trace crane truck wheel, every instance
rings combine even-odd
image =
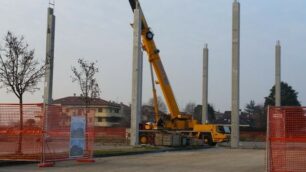
[[[208,139],[208,143],[206,143],[210,146],[216,146],[217,143],[215,142],[213,142],[213,140],[211,136],[209,136]]]
[[[216,146],[217,143],[216,142],[213,142],[209,143],[209,146]]]
[[[215,142],[213,142],[213,140],[210,134],[206,134],[202,133],[200,136],[200,139],[203,139],[204,143],[209,145],[210,146],[216,146],[217,143]]]
[[[147,136],[148,135],[141,135],[139,138],[140,145],[141,144],[148,144],[148,140],[149,140]]]

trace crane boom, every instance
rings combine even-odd
[[[144,16],[140,6],[137,0],[129,0],[131,7],[133,11],[137,8],[139,9],[141,14],[142,14],[142,41],[144,50],[146,51],[148,55],[149,61],[152,65],[158,80],[160,86],[162,91],[169,111],[172,119],[179,118],[181,117],[179,109],[171,86],[164,68],[159,54],[159,50],[157,48],[153,38],[154,34],[151,32],[149,27]]]
[[[156,138],[160,138],[161,135],[163,139],[165,133],[171,137],[179,133],[180,137],[185,138],[197,139],[201,139],[207,144],[213,146],[217,144],[215,143],[223,142],[228,140],[228,136],[220,130],[220,126],[212,124],[198,124],[198,122],[192,118],[192,115],[186,114],[181,114],[180,112],[167,76],[160,58],[159,52],[153,39],[154,36],[149,27],[144,16],[140,6],[137,0],[129,0],[130,4],[134,13],[135,9],[140,11],[142,23],[141,33],[143,48],[148,55],[149,60],[150,64],[153,68],[156,75],[163,94],[168,108],[170,112],[170,117],[168,116],[163,119],[160,118],[160,129],[158,123],[156,130],[151,131],[153,125],[145,125],[145,130],[139,132],[139,137],[140,143],[145,144],[152,143],[153,145],[166,144],[168,145],[170,143],[159,143],[155,142]],[[155,89],[153,85],[153,91],[155,99],[156,99]],[[156,101],[154,102],[156,107],[157,105]],[[155,111],[159,111],[156,108]]]

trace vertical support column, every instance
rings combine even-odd
[[[202,92],[202,124],[209,123],[208,110],[208,62],[209,50],[207,44],[205,44],[205,48],[203,50],[203,80],[202,87],[203,85]]]
[[[233,5],[232,34],[232,95],[231,116],[231,147],[234,148],[238,148],[239,146],[239,85],[240,63],[240,3],[236,0],[234,0]]]
[[[48,9],[47,21],[48,19],[47,27],[47,31],[46,50],[46,70],[44,88],[44,103],[47,104],[51,104],[52,100],[52,96],[53,78],[53,73],[54,55],[54,51],[55,31],[55,20],[54,9],[50,7]]]
[[[133,28],[134,32],[133,39],[133,59],[132,80],[132,94],[131,115],[131,136],[130,145],[134,146],[139,144],[139,124],[141,113],[141,107],[142,101],[141,103],[142,95],[142,53],[143,55],[141,48],[142,48],[141,37],[141,13],[137,3],[136,7],[137,6],[135,10],[134,11],[134,21]]]
[[[277,43],[275,49],[275,106],[281,106],[281,48],[280,41],[277,41]]]
[[[48,8],[47,17],[47,26],[46,47],[46,55],[45,64],[46,68],[45,75],[44,89],[43,102],[45,106],[44,107],[44,113],[43,130],[47,132],[48,128],[48,104],[52,104],[52,96],[53,78],[53,74],[54,54],[55,32],[55,20],[54,9],[50,7]],[[41,163],[38,165],[41,167],[45,167],[54,165],[54,164],[46,162],[45,159],[45,148],[46,132],[42,135],[42,156]],[[49,5],[55,5],[53,4],[49,3],[51,4]]]

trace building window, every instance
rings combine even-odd
[[[101,117],[97,117],[98,122],[102,122],[103,120],[103,118]]]
[[[108,113],[112,112],[111,111],[111,109],[109,108],[105,108],[105,112]]]
[[[103,108],[98,108],[98,112],[103,112]]]
[[[115,123],[116,122],[120,122],[121,118],[117,117],[108,117],[107,119],[106,117],[104,121],[106,122],[110,122]]]
[[[119,113],[119,109],[115,109],[115,113]]]

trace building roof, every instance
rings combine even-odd
[[[85,106],[85,104],[83,100],[82,101],[82,97],[78,96],[68,96],[70,97],[66,97],[54,100],[52,103],[53,104],[69,105],[72,106]],[[114,102],[104,100],[100,98],[94,98],[92,102],[91,101],[91,106],[111,106],[120,107],[120,104],[118,104]]]

